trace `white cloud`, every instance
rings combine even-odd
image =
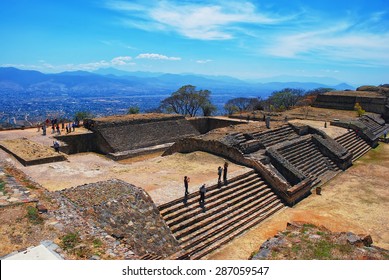
[[[233,1],[217,1],[213,4],[193,1],[153,1],[147,4],[131,3],[120,1],[111,0],[106,3],[108,8],[121,12],[124,16],[123,23],[131,27],[151,31],[160,30],[176,32],[188,38],[206,40],[224,40],[233,38],[235,33],[243,30],[236,27],[241,24],[268,25],[284,22],[291,17],[282,17],[272,14],[258,11],[255,5],[249,2]]]
[[[296,30],[288,34],[282,33],[275,34],[271,39],[269,39],[267,44],[262,50],[269,55],[284,58],[300,59],[334,61],[341,63],[346,62],[350,64],[361,65],[389,65],[389,32],[377,34],[364,28],[362,29],[356,29],[357,20],[350,21],[334,22],[331,25],[324,23],[327,27],[316,26],[312,27],[307,27],[306,30]],[[358,22],[358,26],[365,25],[365,22]]]
[[[129,56],[119,56],[121,57],[116,57],[111,60],[111,64],[114,65],[127,65],[130,60],[131,62],[132,58]]]
[[[205,64],[211,62],[213,61],[209,59],[204,59],[206,60],[198,60],[195,62],[201,64]]]
[[[135,58],[140,59],[145,59],[162,60],[170,60],[177,61],[182,59],[179,57],[167,57],[169,56],[153,53],[144,53],[140,54]]]

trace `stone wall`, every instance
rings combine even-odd
[[[298,140],[290,141],[277,145],[274,146],[276,147],[271,147],[266,150],[266,154],[270,159],[272,163],[277,169],[291,184],[291,185],[295,185],[306,179],[306,176],[303,174],[298,170],[291,164],[277,151],[277,147],[281,146],[280,145],[284,146],[288,146],[295,145],[293,144],[301,141],[301,139],[296,139]]]
[[[202,134],[204,134],[214,129],[226,127],[232,125],[242,124],[246,124],[247,122],[246,121],[232,120],[218,118],[206,117],[200,117],[196,118],[192,118],[188,120],[195,128],[198,131]]]
[[[331,94],[331,95],[322,94],[318,95],[312,107],[326,108],[344,110],[354,110],[355,103],[359,103],[365,111],[370,112],[381,114],[388,122],[389,119],[388,98],[384,96],[371,97],[357,96],[347,95],[349,96]]]
[[[63,152],[67,154],[73,154],[85,152],[93,152],[97,150],[96,143],[96,138],[95,134],[91,133],[86,133],[88,134],[72,134],[57,136],[54,137],[65,144],[66,145],[61,146],[60,149]]]
[[[142,115],[137,118],[131,119],[125,118],[128,116],[106,119],[96,119],[87,121],[89,128],[96,133],[96,141],[99,151],[105,154],[125,151],[158,145],[173,142],[179,139],[190,136],[199,135],[199,133],[183,116],[177,115]]]
[[[165,257],[179,251],[179,246],[177,241],[161,216],[156,206],[149,195],[142,189],[135,186],[119,180],[110,180],[108,181],[94,183],[63,190],[59,192],[72,202],[76,207],[80,209],[84,216],[106,231],[108,233],[131,247],[137,255],[152,254]]]
[[[335,162],[340,169],[345,170],[351,166],[352,164],[352,155],[350,152],[337,142],[331,138],[327,136],[328,137],[323,137],[316,134],[312,136],[312,140],[319,149],[324,155],[328,157]]]

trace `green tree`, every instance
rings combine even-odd
[[[137,106],[130,106],[128,109],[127,114],[139,114],[140,110],[141,109]]]
[[[225,111],[230,115],[237,112],[259,110],[263,109],[260,98],[252,98],[238,97],[240,98],[235,98],[228,100],[226,104],[224,106]]]
[[[273,92],[269,98],[270,103],[273,105],[276,110],[287,110],[295,106],[302,97],[304,92],[304,90],[300,89],[296,89],[286,88],[279,91],[277,91]]]
[[[80,121],[82,121],[86,119],[90,119],[94,117],[95,116],[91,113],[86,111],[80,111],[75,113],[75,118],[79,120]]]
[[[210,100],[210,96],[211,92],[208,90],[196,90],[196,87],[191,85],[186,85],[171,94],[171,96],[161,101],[161,110],[168,113],[174,113],[192,117],[197,115],[200,110],[203,111],[203,115],[207,114],[212,113],[214,106]]]

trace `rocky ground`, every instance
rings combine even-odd
[[[258,252],[253,254],[251,259],[256,260],[314,260],[312,259],[321,260],[389,260],[389,251],[378,247],[372,246],[373,241],[370,235],[357,235],[351,232],[332,232],[325,227],[299,222],[288,223],[286,230],[282,231],[262,244]]]

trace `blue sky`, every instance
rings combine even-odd
[[[168,0],[164,1],[86,0],[49,1],[39,0],[0,1],[0,66],[11,66],[48,72],[83,70],[91,71],[101,68],[113,67],[128,71],[144,71],[178,73],[196,73],[210,75],[227,75],[244,79],[256,79],[282,75],[329,77],[357,85],[389,83],[389,0],[286,1],[232,1],[224,0],[214,1]]]

